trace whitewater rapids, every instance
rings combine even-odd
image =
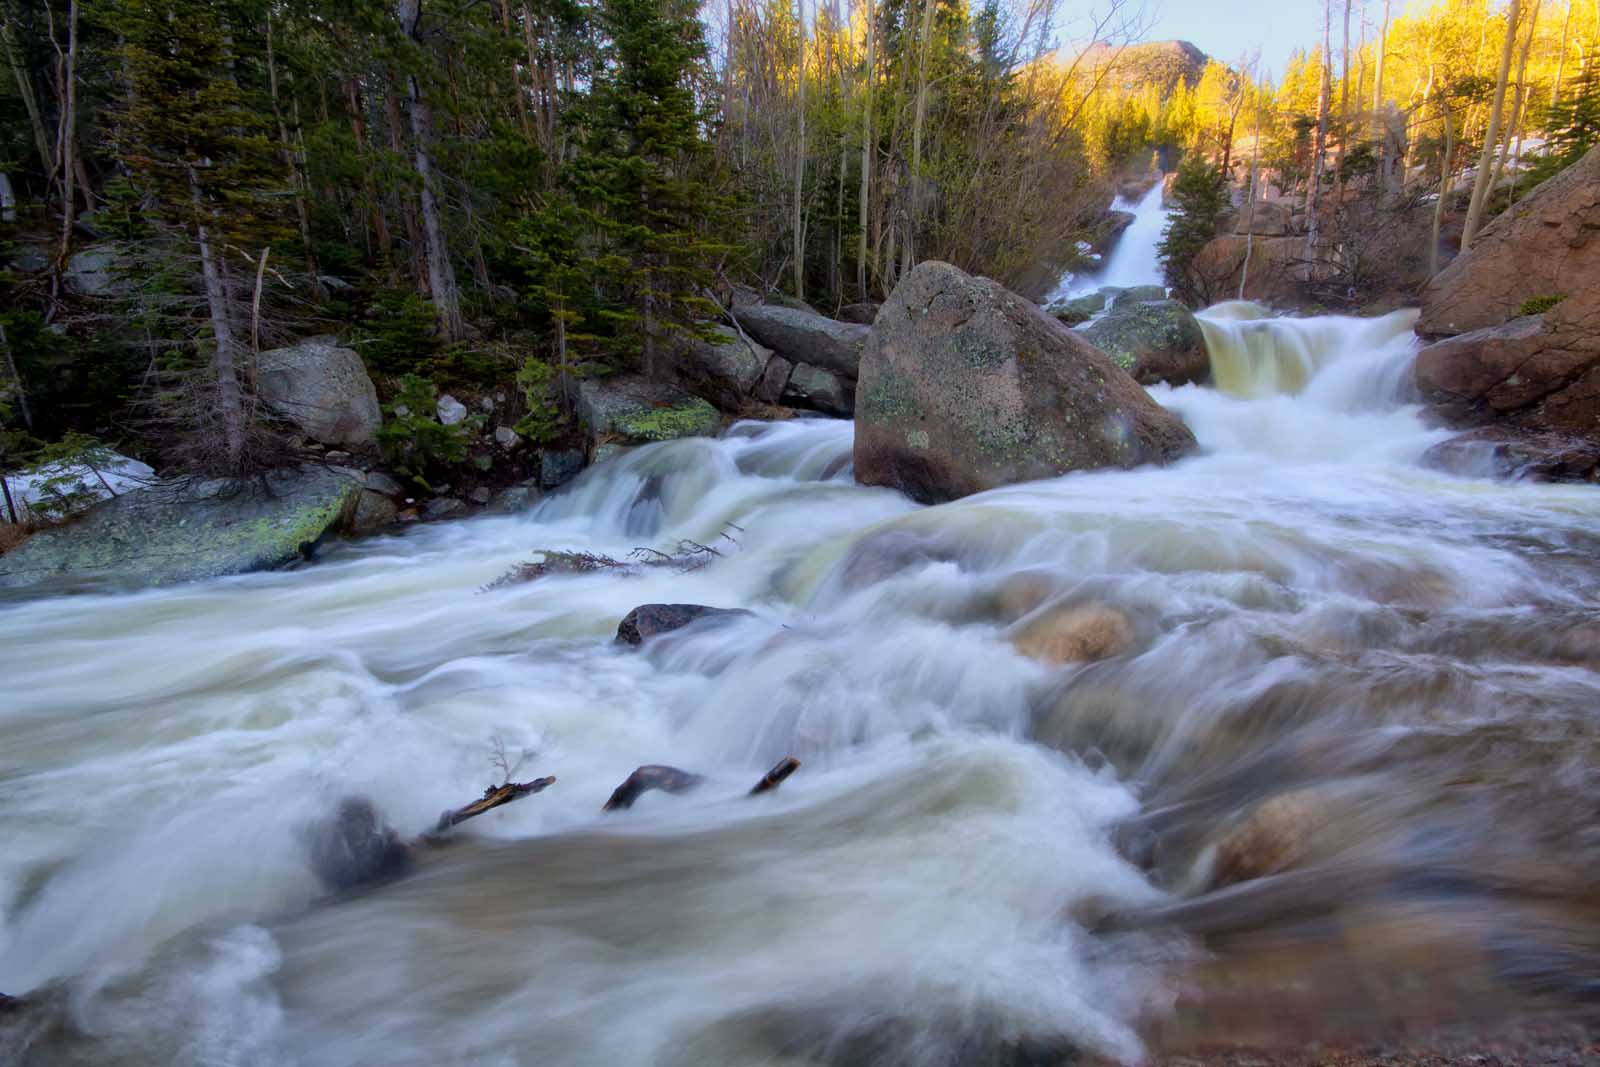
[[[1522,965],[1540,964],[1570,917],[1504,894],[1508,866],[1550,899],[1595,857],[1595,710],[1600,704],[1600,505],[1594,489],[1453,478],[1417,462],[1439,438],[1406,402],[1411,318],[1270,320],[1231,304],[1204,315],[1218,387],[1151,390],[1192,426],[1203,453],[1168,469],[1084,474],[1006,488],[932,509],[852,482],[848,422],[740,423],[722,437],[650,445],[599,466],[525,515],[435,524],[328,549],[314,566],[128,595],[74,595],[5,607],[0,712],[0,991],[41,999],[55,1024],[0,1026],[0,1055],[24,1064],[1010,1064],[1073,1049],[1136,1062],[1149,1032],[1176,1011],[1182,969],[1220,927],[1282,931],[1270,897],[1246,906],[1255,928],[1201,892],[1207,843],[1264,795],[1313,786],[1351,799],[1356,834],[1327,860],[1341,893],[1394,901]],[[418,834],[495,779],[494,749],[528,757],[518,776],[557,775],[551,789],[480,819],[404,881],[329,901],[306,863],[306,828],[346,795],[368,796],[403,835]],[[1051,667],[1016,653],[1007,628],[1037,603],[1110,603],[1132,620],[1133,650],[1100,664]],[[559,575],[486,591],[495,578],[544,549],[626,554],[688,539],[722,552],[704,569]],[[748,608],[754,614],[626,650],[611,641],[621,615],[650,601]],[[646,795],[629,813],[599,813],[611,789],[642,763],[670,763],[708,776],[696,793]],[[763,770],[787,754],[804,765],[772,796],[743,796]],[[1501,886],[1458,913],[1460,884]],[[1582,960],[1545,967],[1558,980],[1586,974]],[[1422,876],[1451,871],[1451,896]]]

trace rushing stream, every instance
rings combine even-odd
[[[1448,477],[1416,462],[1437,438],[1404,403],[1412,318],[1273,320],[1242,304],[1205,315],[1218,388],[1153,389],[1194,428],[1204,453],[1171,468],[1073,475],[927,508],[851,481],[848,422],[741,423],[721,438],[650,445],[598,467],[527,514],[429,525],[328,549],[314,566],[129,595],[57,597],[6,607],[0,710],[0,990],[43,1005],[0,1030],[0,1060],[49,1065],[824,1064],[1038,1063],[1075,1048],[1123,1061],[1206,1028],[1292,1020],[1298,1033],[1505,1009],[1512,998],[1579,999],[1599,993],[1597,711],[1600,699],[1600,500],[1594,489]],[[406,837],[499,779],[495,749],[556,785],[472,823],[400,881],[329,899],[307,863],[308,829],[349,794],[368,796]],[[1123,619],[1125,645],[1100,662],[1043,663],[1015,649],[1017,634],[1062,608],[1087,605]],[[719,548],[709,566],[561,574],[484,590],[542,548],[626,555],[687,540]],[[1297,860],[1287,873],[1215,890],[1218,844],[1267,798]],[[746,607],[752,615],[681,630],[634,651],[612,643],[620,616],[649,601]],[[610,790],[642,763],[670,763],[708,777],[692,794],[647,793],[630,812],[600,814]],[[766,767],[791,754],[803,767],[775,794],[744,796]]]

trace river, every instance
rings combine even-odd
[[[1123,1063],[1226,1022],[1242,1035],[1293,1023],[1302,1039],[1406,1016],[1445,1020],[1600,992],[1594,895],[1600,662],[1600,501],[1592,487],[1507,483],[1440,474],[1417,461],[1440,438],[1406,401],[1412,318],[1281,320],[1227,304],[1205,316],[1218,388],[1152,389],[1196,431],[1203,453],[1170,468],[1071,475],[927,508],[851,481],[851,425],[825,420],[738,424],[722,437],[650,445],[597,467],[526,514],[427,525],[327,549],[313,566],[126,595],[74,595],[6,607],[0,708],[0,991],[39,999],[50,1022],[0,1023],[0,1056],[25,1064],[1031,1064],[1076,1048]],[[308,830],[345,796],[368,796],[406,837],[499,779],[496,751],[556,785],[472,823],[396,883],[329,898],[307,863]],[[1098,663],[1047,665],[1015,651],[1015,627],[1058,604],[1112,605],[1129,623],[1130,647]],[[1275,796],[1303,853],[1291,873],[1207,892],[1217,841]],[[543,548],[626,555],[690,540],[719,549],[707,567],[613,569],[485,588]],[[625,649],[611,640],[621,615],[648,601],[750,608],[751,614]],[[600,813],[610,790],[643,763],[669,763],[707,776],[694,793],[647,793],[630,812]],[[762,771],[789,754],[803,765],[776,793],[745,796]]]

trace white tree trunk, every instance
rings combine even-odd
[[[1510,0],[1507,16],[1507,23],[1495,91],[1482,150],[1473,180],[1472,193],[1462,238],[1462,250],[1470,246],[1478,231],[1491,189],[1493,165],[1498,144],[1510,67],[1515,48],[1521,5],[1520,0]]]
[[[866,20],[866,70],[861,151],[858,220],[860,230],[858,247],[857,280],[861,299],[868,299],[869,270],[869,227],[870,193],[873,157],[873,116],[875,81],[875,13],[874,0],[865,0]]]

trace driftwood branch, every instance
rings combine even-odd
[[[786,757],[773,767],[750,791],[749,795],[753,796],[763,794],[774,790],[800,767],[800,762],[796,757]]]
[[[441,815],[433,833],[443,833],[465,821],[522,798],[542,791],[557,781],[553,775],[522,783],[510,782],[486,788],[483,797],[458,809],[447,811]]]
[[[638,768],[614,790],[601,811],[607,812],[629,809],[644,792],[658,790],[673,794],[684,793],[703,783],[703,776],[665,765],[643,765]]]

